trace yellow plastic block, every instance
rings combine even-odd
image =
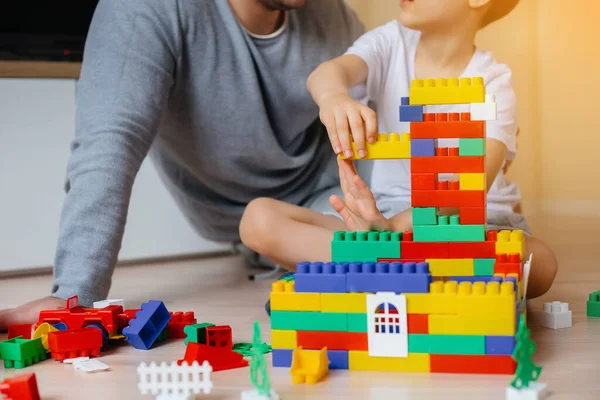
[[[322,380],[327,376],[329,367],[329,362],[326,351],[326,347],[324,347],[320,350],[316,351],[307,350],[303,350],[302,347],[297,347],[294,351],[292,357],[292,363],[290,373],[292,376],[292,382],[296,384],[301,383],[313,384]]]
[[[508,336],[515,335],[516,331],[515,326],[515,316],[513,311],[513,316],[497,316],[491,313],[487,316],[449,315],[429,315],[428,320],[428,334],[470,335],[499,335]]]
[[[524,234],[522,230],[515,230],[511,231],[507,230],[503,230],[498,232],[496,244],[496,254],[510,254],[519,253],[522,260],[525,246],[525,241]]]
[[[430,355],[425,353],[409,353],[407,358],[383,357],[373,357],[369,356],[368,351],[349,350],[349,370],[378,371],[403,372],[430,372]]]
[[[271,310],[282,311],[312,311],[321,312],[321,293],[294,293],[294,281],[277,281],[272,284],[272,291],[270,295],[270,302]]]
[[[321,312],[351,313],[367,313],[366,300],[367,293],[321,293]]]
[[[484,173],[459,173],[459,190],[486,190],[486,177]]]
[[[410,133],[404,133],[400,134],[396,133],[390,133],[389,136],[386,134],[379,134],[377,143],[372,144],[366,143],[366,149],[367,155],[363,158],[359,158],[354,141],[351,145],[353,152],[352,160],[363,160],[386,159],[410,159]]]
[[[474,77],[472,78],[455,78],[445,79],[441,78],[437,79],[413,80],[409,92],[409,105],[433,105],[456,104],[485,103],[485,89],[483,77]]]
[[[456,314],[456,299],[458,291],[458,282],[454,281],[437,281],[431,283],[429,293],[406,293],[407,311],[408,314]]]
[[[271,333],[272,338],[271,341],[272,348],[279,349],[297,349],[297,331],[293,330],[272,330]]]
[[[477,282],[473,283],[469,282],[461,282],[458,287],[458,292],[456,300],[456,314],[463,316],[474,316],[489,317],[487,316],[507,317],[514,316],[516,304],[515,295],[515,289],[512,282],[487,282]]]
[[[425,261],[429,263],[430,272],[432,276],[474,276],[474,259],[426,259]]]
[[[48,337],[48,333],[58,331],[58,329],[48,323],[41,323],[33,333],[31,337],[31,339],[35,339],[39,337],[41,338],[41,342],[43,347],[47,350],[49,350]]]

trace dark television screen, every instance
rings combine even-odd
[[[5,59],[80,60],[82,55],[86,37],[98,0],[0,0],[0,58]]]

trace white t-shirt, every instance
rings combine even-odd
[[[420,32],[403,27],[395,20],[364,34],[345,53],[359,56],[367,63],[369,71],[366,86],[368,99],[375,103],[378,117],[379,133],[398,133],[409,132],[409,122],[399,122],[399,107],[401,97],[408,97],[411,82],[414,77],[414,60]],[[461,77],[483,76],[487,94],[495,94],[497,106],[497,121],[486,121],[486,136],[504,142],[507,148],[506,161],[516,158],[518,124],[516,110],[516,98],[512,85],[511,72],[508,66],[496,62],[491,52],[476,49],[472,58]],[[378,203],[393,201],[410,202],[410,160],[375,160],[373,166],[371,181],[371,188]],[[517,184],[505,181],[503,169],[501,169],[488,193],[488,210],[511,212],[520,201],[520,193]],[[452,112],[469,111],[468,106],[448,105],[450,106],[427,106],[427,112]],[[458,147],[458,139],[438,139],[438,147]]]

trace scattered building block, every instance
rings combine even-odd
[[[321,293],[295,293],[295,281],[277,281],[272,284],[272,290],[270,296],[270,302],[271,310],[302,311],[321,311]]]
[[[27,373],[4,379],[0,384],[0,394],[3,394],[2,398],[5,400],[40,400],[40,396],[35,373]]]
[[[213,371],[217,371],[238,368],[248,366],[248,362],[244,359],[242,355],[227,348],[210,346],[198,343],[191,342],[187,345],[184,359],[176,361],[178,365],[182,365],[183,362],[187,362],[191,366],[195,360],[201,365],[205,360],[213,367]]]
[[[485,99],[485,90],[484,81],[482,77],[467,78],[466,77],[445,79],[444,78],[419,80],[417,79],[412,80],[409,92],[409,104],[414,105],[434,105],[457,104],[484,103]]]
[[[474,103],[470,104],[470,108],[471,120],[476,121],[480,121],[497,120],[497,105],[495,101],[495,95],[491,94],[485,94],[485,103]]]
[[[446,373],[477,374],[514,374],[516,367],[516,363],[512,356],[492,355],[449,355],[431,354],[431,372]]]
[[[572,311],[569,310],[568,303],[557,301],[551,303],[547,302],[543,304],[543,312],[539,316],[540,325],[547,328],[556,329],[568,328],[572,326]]]
[[[353,141],[351,144],[353,155],[350,159],[353,160],[365,160],[388,159],[406,159],[410,158],[410,134],[406,133],[394,133],[386,134],[382,133],[378,135],[378,141],[374,143],[365,143],[365,147],[367,154],[364,158],[359,158],[355,143]],[[341,155],[342,159],[346,159],[346,157]]]
[[[93,308],[98,309],[102,309],[111,305],[117,305],[122,307],[125,308],[125,300],[123,299],[107,299],[105,300],[93,302]]]
[[[305,262],[297,264],[295,276],[295,292],[302,292],[325,293],[346,293],[346,274],[348,270],[348,263],[320,263],[322,262],[312,263]]]
[[[394,372],[430,372],[430,354],[416,353],[409,353],[407,357],[403,358],[379,357],[369,356],[368,351],[357,351],[351,350],[349,353],[349,369],[352,370]]]
[[[506,400],[541,400],[545,398],[549,395],[546,384],[535,382],[530,382],[528,387],[520,389],[517,389],[511,386],[507,386],[506,391]]]
[[[329,365],[329,361],[327,355],[327,349],[325,348],[318,351],[303,350],[302,347],[299,347],[293,351],[291,368],[290,373],[292,377],[292,382],[296,384],[305,383],[310,384],[314,384],[322,380],[328,375]]]
[[[186,326],[193,325],[197,323],[194,312],[170,312],[171,318],[167,325],[168,335],[169,338],[186,338],[186,333],[185,335],[184,329]]]
[[[8,326],[8,332],[7,339],[10,339],[21,336],[24,339],[32,339],[32,324],[14,324]]]
[[[58,329],[51,325],[47,323],[41,323],[34,332],[32,336],[32,339],[41,338],[42,346],[47,350],[49,350],[48,337],[48,333],[58,331]]]
[[[186,333],[186,337],[184,340],[184,345],[186,345],[190,342],[199,343],[206,337],[205,328],[215,326],[214,324],[210,323],[201,323],[197,324],[189,325],[183,328],[185,335]]]
[[[590,292],[589,299],[587,302],[587,316],[590,317],[599,317],[600,319],[600,291],[596,291],[591,293]]]
[[[410,161],[411,173],[485,173],[485,157],[481,156],[433,156],[431,157],[412,157]]]
[[[349,271],[347,275],[347,292],[375,292],[379,291],[383,292],[406,293],[427,293],[432,279],[427,263],[390,263],[380,263],[351,263],[349,266]]]
[[[360,258],[367,258],[372,261],[376,261],[378,257],[393,258],[400,258],[401,254],[400,247],[401,233],[397,232],[393,233],[389,232],[348,232],[340,231],[334,233],[334,238],[331,245],[332,262],[337,262],[344,259],[356,260]]]
[[[129,326],[123,329],[123,335],[127,337],[129,343],[137,349],[149,350],[156,340],[167,326],[171,316],[162,301],[152,300],[141,305],[141,310],[136,313],[135,318],[129,321]]]
[[[410,141],[411,151],[411,157],[420,156],[435,156],[435,139],[414,139]]]
[[[484,156],[486,152],[485,138],[460,138],[459,141],[459,156]]]
[[[17,337],[0,342],[0,355],[4,362],[4,368],[13,368],[18,369],[23,368],[44,360],[47,358],[47,350],[42,345],[41,338],[32,339],[30,340]]]
[[[48,333],[48,343],[52,358],[58,361],[62,361],[67,358],[88,357],[96,357],[100,355],[100,350],[103,344],[103,336],[101,330],[93,327],[74,330],[56,331]]]

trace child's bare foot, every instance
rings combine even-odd
[[[34,324],[38,319],[40,311],[44,310],[62,308],[66,307],[66,301],[62,299],[54,297],[46,297],[44,298],[35,300],[15,308],[0,310],[0,331],[7,331],[8,325],[19,324]]]

